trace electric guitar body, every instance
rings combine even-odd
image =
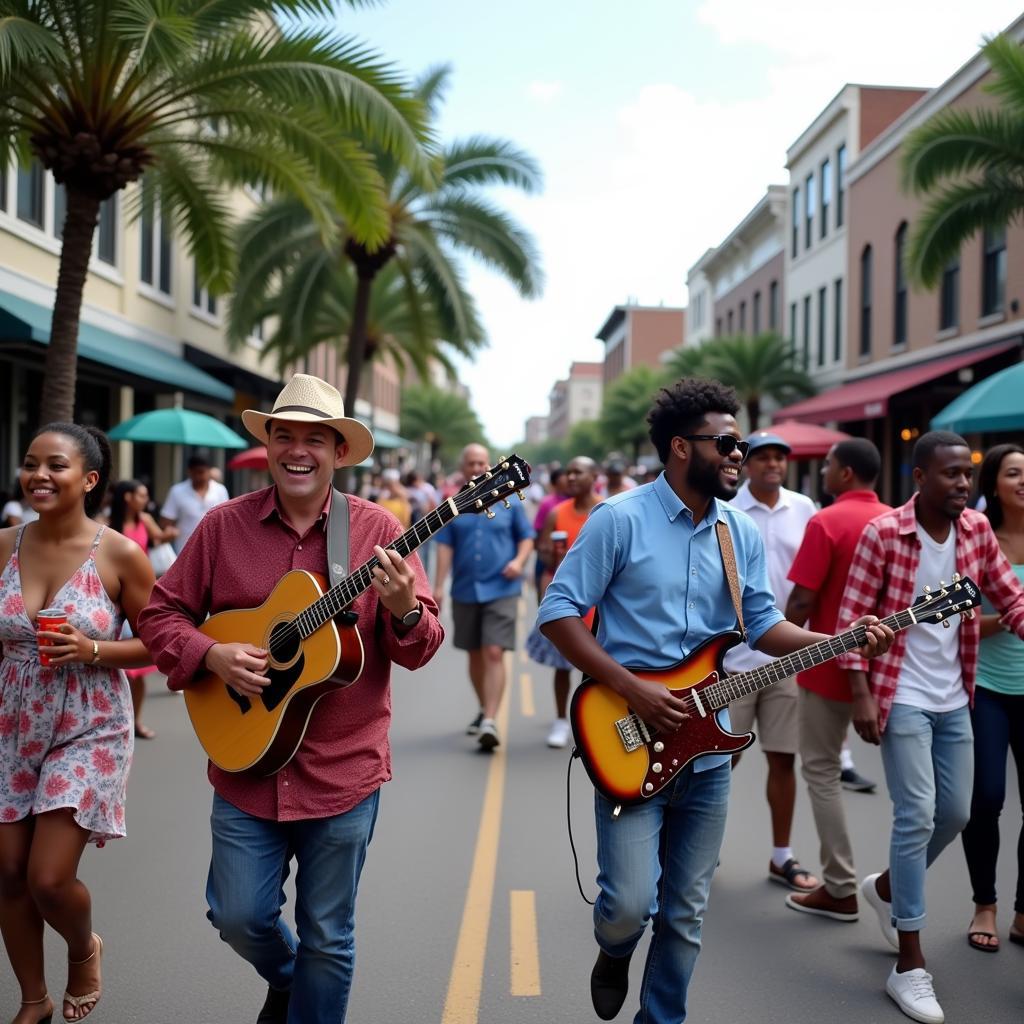
[[[290,760],[302,740],[315,704],[325,695],[354,683],[361,673],[365,656],[357,627],[329,622],[303,638],[293,624],[299,612],[324,596],[323,578],[302,570],[286,573],[263,604],[251,609],[225,611],[210,617],[198,630],[219,643],[249,643],[269,651],[268,675],[272,681],[259,697],[242,697],[213,673],[198,676],[185,690],[186,706],[195,731],[210,759],[224,770],[234,772],[252,770],[264,775],[274,773]]]

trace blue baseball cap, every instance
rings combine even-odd
[[[759,430],[749,435],[746,440],[749,442],[749,452],[751,453],[763,447],[777,447],[787,454],[791,453],[791,446],[776,434],[763,430]]]

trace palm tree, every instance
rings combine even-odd
[[[476,414],[465,397],[458,393],[450,392],[429,384],[407,388],[402,391],[400,433],[411,440],[426,441],[430,446],[430,456],[432,464],[444,450],[451,455],[452,450],[473,442],[485,443],[483,429]]]
[[[762,400],[769,398],[782,405],[816,393],[813,381],[798,364],[790,343],[774,332],[755,337],[741,336],[721,338],[704,344],[701,348],[700,375],[716,379],[734,388],[747,413],[749,428],[752,432],[760,426]],[[669,364],[670,369],[681,366],[684,349],[677,360]]]
[[[649,438],[646,417],[652,405],[656,392],[664,383],[664,374],[644,365],[640,365],[624,373],[611,384],[605,393],[599,422],[606,440],[611,447],[629,447],[632,453],[632,463],[639,461],[640,449]]]
[[[666,364],[666,373],[669,380],[673,381],[680,378],[707,377],[706,366],[707,356],[713,343],[709,341],[701,345],[685,345],[673,351],[669,360]]]
[[[231,308],[228,330],[231,343],[240,345],[263,316],[289,293],[302,300],[301,318],[286,323],[292,353],[310,345],[302,330],[318,316],[312,307],[328,300],[333,266],[348,261],[355,268],[355,285],[346,335],[337,339],[345,348],[347,371],[345,408],[353,409],[367,353],[367,328],[372,290],[381,271],[393,261],[413,302],[412,292],[425,292],[436,315],[444,343],[471,349],[485,342],[485,336],[455,255],[468,254],[505,276],[525,298],[539,294],[541,283],[538,258],[532,238],[513,218],[479,193],[491,185],[512,186],[530,194],[540,186],[540,171],[534,159],[505,140],[476,136],[441,147],[434,165],[436,182],[426,185],[389,152],[373,149],[387,190],[389,232],[386,244],[375,248],[350,229],[342,211],[341,242],[326,241],[303,207],[285,201],[258,211],[241,229],[238,245],[241,270]],[[450,70],[439,67],[420,79],[413,94],[435,119]]]
[[[169,5],[129,0],[0,0],[0,166],[6,166],[15,150],[21,160],[37,159],[66,190],[66,216],[46,369],[42,418],[70,419],[74,402],[78,324],[83,290],[100,204],[144,175],[148,187],[136,194],[134,213],[159,202],[162,215],[183,233],[203,282],[216,292],[228,287],[235,257],[224,187],[258,184],[299,196],[322,231],[333,228],[332,209],[343,209],[352,237],[372,251],[387,242],[390,230],[380,178],[362,138],[425,177],[425,157],[421,149],[423,110],[394,71],[360,44],[312,24],[285,34],[274,21],[275,15],[330,15],[331,0],[179,0]]]
[[[994,70],[993,80],[984,88],[1002,101],[1001,109],[945,109],[909,134],[903,146],[902,170],[905,191],[929,196],[913,227],[907,253],[908,276],[925,287],[935,287],[949,263],[958,257],[962,243],[984,228],[1000,229],[1024,216],[1024,54],[1019,44],[1001,35],[986,42],[982,51]]]

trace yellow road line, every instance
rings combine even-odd
[[[476,844],[453,963],[442,1018],[442,1024],[477,1024],[496,871],[507,762],[503,747],[499,747],[489,766]],[[507,729],[509,717],[509,702],[506,694],[498,714],[496,724],[503,742],[507,744]],[[506,669],[511,667],[507,658]]]
[[[521,714],[525,717],[533,717],[535,714],[535,709],[532,685],[532,678],[530,673],[525,672],[520,675],[520,708]]]
[[[537,926],[534,891],[520,891],[512,890],[510,895],[511,945],[511,995],[516,996],[539,996],[541,992]]]

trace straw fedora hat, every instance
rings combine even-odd
[[[343,436],[350,448],[342,466],[358,465],[373,452],[374,440],[370,431],[361,421],[345,416],[344,402],[338,390],[322,379],[306,374],[295,374],[279,394],[271,411],[267,413],[250,409],[242,412],[242,421],[247,430],[261,443],[265,444],[268,438],[268,424],[271,419],[310,423],[322,423],[333,428]]]

